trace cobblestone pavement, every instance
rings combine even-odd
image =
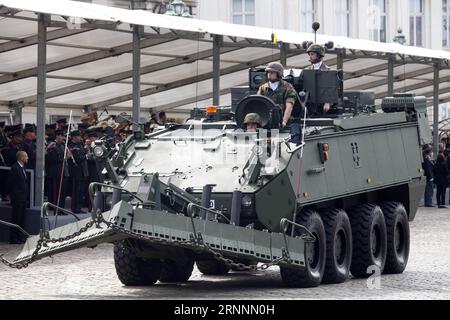
[[[381,299],[450,299],[450,209],[420,208],[415,220],[411,225],[411,249],[408,267],[402,275],[384,275],[379,279],[352,279],[343,284],[333,285],[322,285],[316,288],[306,289],[290,289],[284,287],[277,267],[272,267],[268,270],[251,273],[233,272],[225,276],[204,276],[196,268],[189,282],[180,284],[157,284],[152,287],[125,287],[118,280],[115,273],[111,244],[103,244],[94,249],[82,249],[57,255],[52,259],[48,258],[38,261],[25,270],[14,270],[0,265],[0,299]],[[0,248],[0,252],[7,252],[7,256],[11,258],[19,251],[19,246],[2,244]]]

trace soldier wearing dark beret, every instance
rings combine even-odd
[[[35,129],[34,125],[28,124],[27,124],[23,131],[24,138],[22,144],[23,142],[23,150],[27,153],[28,157],[28,161],[26,166],[28,170],[29,169],[35,170],[36,166],[36,153],[37,149],[36,142],[36,136]]]
[[[69,178],[69,169],[66,164],[63,171],[64,154],[65,148],[65,136],[63,130],[55,130],[55,140],[48,145],[46,151],[46,176],[48,187],[48,198],[50,203],[56,204],[61,207],[64,207],[64,201],[67,194],[66,190]],[[58,197],[59,195],[59,204],[58,202]]]
[[[72,211],[76,213],[80,213],[83,203],[83,185],[84,178],[88,176],[87,159],[85,150],[80,131],[79,130],[75,130],[70,133],[70,140],[68,144],[68,147],[70,151],[70,155],[68,158],[70,181],[71,179],[72,195]]]
[[[16,161],[16,155],[18,151],[23,151],[23,146],[22,125],[20,124],[16,125],[10,126],[5,129],[10,140],[8,144],[4,150],[3,155],[7,166],[12,166]]]

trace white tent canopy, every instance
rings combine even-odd
[[[195,105],[209,103],[212,94],[212,35],[224,36],[221,49],[221,75],[220,91],[223,105],[230,102],[230,87],[247,83],[249,66],[263,64],[280,59],[280,47],[271,43],[274,34],[279,43],[287,44],[287,63],[289,67],[301,68],[309,64],[301,44],[305,41],[314,41],[314,34],[230,24],[214,21],[206,21],[161,15],[141,10],[129,10],[81,2],[64,0],[0,0],[0,105],[11,107],[18,104],[33,107],[36,103],[36,82],[37,40],[36,13],[51,14],[48,31],[47,56],[47,106],[52,107],[68,107],[81,109],[86,107],[128,110],[132,104],[132,44],[131,25],[140,25],[144,27],[141,43],[141,84],[142,108],[166,109],[171,108],[188,109]],[[449,81],[449,75],[443,70],[447,68],[450,52],[334,36],[318,35],[318,43],[333,41],[335,48],[327,53],[326,62],[332,66],[336,66],[338,48],[344,55],[345,89],[352,90],[358,89],[375,90],[378,99],[387,94],[388,70],[387,57],[395,56],[394,81],[395,90],[419,90],[431,98],[433,94],[433,63],[439,63],[441,70],[441,83]],[[447,94],[450,90],[443,84],[440,103],[450,101]],[[73,26],[68,21],[80,22],[82,29],[66,29]]]

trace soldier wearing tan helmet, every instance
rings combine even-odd
[[[257,128],[260,127],[261,127],[262,121],[260,116],[256,113],[249,113],[245,116],[244,121],[244,122],[246,129],[246,131],[251,132],[256,132]]]
[[[282,120],[283,128],[287,124],[291,117],[292,111],[296,101],[297,97],[295,90],[292,85],[282,79],[284,70],[283,66],[280,63],[274,62],[268,65],[265,70],[268,82],[267,82],[260,86],[258,93],[259,94],[266,96],[273,100],[273,101],[280,106],[283,112],[283,116]]]
[[[313,70],[317,70],[326,71],[330,70],[330,66],[329,68],[324,62],[323,64],[323,59],[325,55],[325,48],[322,46],[318,44],[313,44],[308,47],[307,52],[307,53],[309,57],[309,61],[311,62],[311,66],[306,69]],[[329,111],[331,106],[330,107],[330,103],[324,103],[323,108],[323,112],[325,113]]]

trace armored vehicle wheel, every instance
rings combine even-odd
[[[309,242],[305,243],[305,268],[301,269],[280,266],[280,273],[284,283],[290,287],[313,287],[317,286],[321,283],[324,272],[326,260],[326,238],[325,229],[321,217],[316,211],[310,210],[306,210],[297,215],[296,223],[305,226],[315,236],[316,240],[315,242]],[[301,229],[296,228],[294,234],[297,235],[304,233]]]
[[[390,274],[402,273],[406,267],[409,258],[410,238],[410,234],[408,217],[405,208],[401,203],[393,202],[383,202],[381,206],[386,222],[387,236],[387,254],[385,267],[383,273]]]
[[[321,212],[321,216],[325,227],[327,245],[325,270],[322,283],[341,283],[346,281],[349,277],[351,261],[352,261],[352,235],[350,221],[345,211],[341,209],[329,209]]]
[[[162,282],[183,282],[188,281],[192,273],[194,265],[194,259],[190,256],[178,261],[170,260],[166,260],[162,263],[162,267],[161,272],[159,279]]]
[[[114,243],[114,257],[116,272],[120,281],[127,286],[139,286],[152,285],[156,283],[160,275],[161,269],[161,262],[157,260],[144,259],[137,256],[133,250],[125,243],[127,240]]]
[[[196,261],[196,263],[197,267],[202,274],[207,275],[223,275],[228,273],[230,269],[226,264],[220,261],[215,260],[211,259],[212,260],[202,260]]]
[[[353,240],[353,253],[351,267],[350,269],[353,276],[360,278],[366,278],[370,276],[372,272],[367,268],[374,266],[378,267],[381,273],[383,270],[386,262],[387,242],[386,226],[384,216],[380,207],[372,204],[365,204],[353,208],[350,212],[350,218]]]

